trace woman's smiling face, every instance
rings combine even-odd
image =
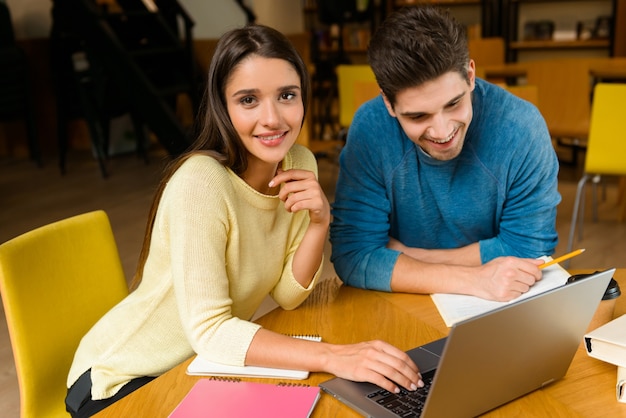
[[[300,131],[304,113],[304,107],[301,94],[301,81],[297,72],[290,63],[282,59],[264,58],[257,55],[251,55],[239,64],[228,79],[225,90],[227,109],[233,125],[249,154],[249,162],[276,164],[281,161],[295,142]]]

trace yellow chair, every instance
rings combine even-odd
[[[20,392],[20,415],[24,418],[69,417],[64,402],[67,391],[66,380],[75,351],[81,338],[100,317],[129,293],[114,237],[106,214],[102,211],[95,211],[62,220],[26,233],[0,245],[0,289],[15,361]]]
[[[619,181],[618,198],[618,203],[620,204],[621,208],[619,212],[618,217],[619,222],[624,222],[626,219],[626,175],[621,177]]]
[[[338,84],[339,116],[339,124],[343,130],[347,130],[357,109],[365,102],[377,96],[380,92],[379,88],[374,75],[369,65],[338,65],[336,69]]]
[[[579,239],[582,239],[582,228],[584,216],[584,192],[587,181],[591,179],[593,184],[593,199],[594,219],[597,219],[596,208],[596,189],[602,175],[626,176],[626,136],[622,127],[624,118],[623,104],[626,100],[626,84],[616,84],[600,83],[595,86],[592,105],[590,125],[584,169],[584,174],[578,183],[570,229],[568,245],[568,252],[572,250],[576,225],[579,221]]]

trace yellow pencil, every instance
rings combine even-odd
[[[547,262],[539,266],[539,270],[549,266],[569,259],[580,254],[586,250],[584,249],[579,249]]]

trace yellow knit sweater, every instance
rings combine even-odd
[[[85,370],[91,369],[93,400],[110,398],[132,378],[160,375],[196,353],[213,361],[243,366],[251,340],[260,326],[248,321],[268,294],[284,309],[294,309],[306,298],[314,286],[321,267],[307,290],[294,279],[291,266],[294,253],[309,223],[308,212],[288,213],[279,198],[259,193],[246,184],[242,179],[209,156],[194,156],[187,160],[172,177],[165,189],[157,211],[149,254],[140,286],[110,311],[84,336],[76,353],[67,381],[69,388]],[[283,169],[300,168],[317,172],[316,162],[310,150],[295,144],[283,161]]]

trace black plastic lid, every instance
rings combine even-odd
[[[621,291],[618,282],[614,279],[612,278],[608,286],[602,299],[603,300],[611,300],[616,298],[620,296],[621,295]]]
[[[621,295],[621,291],[618,283],[613,277],[610,281],[608,286],[603,296],[602,300],[610,300],[615,299]],[[567,283],[571,283],[588,277],[594,274],[599,273],[599,271],[593,272],[595,273],[579,274],[573,275],[568,278]]]

